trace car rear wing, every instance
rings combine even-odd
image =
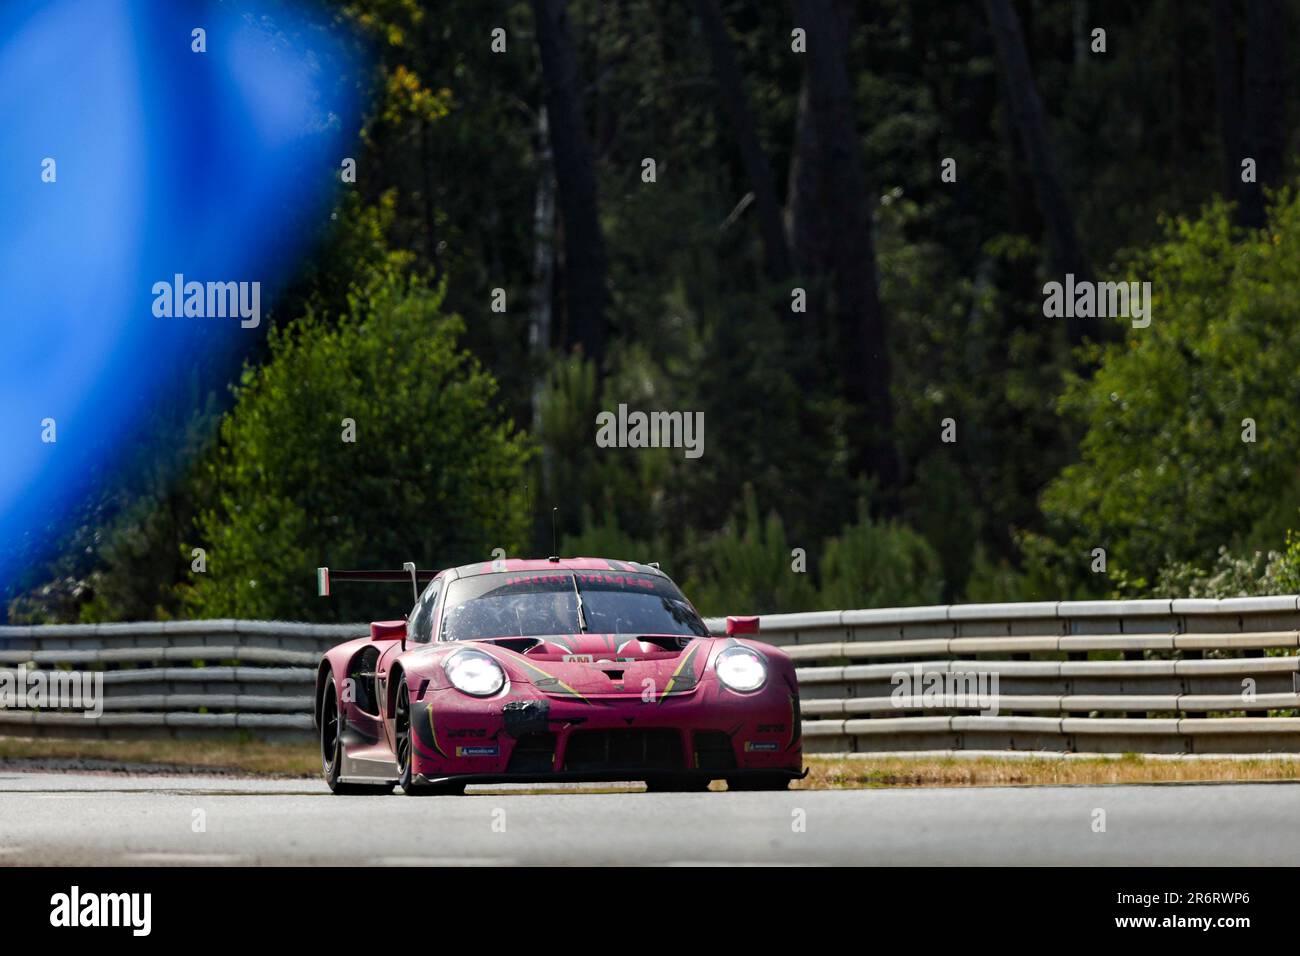
[[[429,582],[439,573],[434,570],[419,570],[413,562],[405,562],[401,570],[332,570],[326,566],[316,568],[318,593],[320,597],[330,596],[332,582],[410,583],[413,589],[413,599],[418,599],[420,586]]]

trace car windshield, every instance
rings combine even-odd
[[[558,570],[554,572],[492,573],[457,579],[449,585],[442,626],[443,640],[470,640],[500,637],[570,634],[585,630],[591,633],[636,634],[708,635],[707,627],[673,583],[660,576],[633,573]]]

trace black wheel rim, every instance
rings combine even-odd
[[[332,772],[335,761],[338,742],[339,711],[332,687],[328,688],[323,710],[321,740],[322,757],[324,768],[327,774]]]
[[[395,732],[397,751],[397,758],[399,771],[404,777],[409,766],[411,745],[409,711],[409,701],[403,687],[399,687],[397,697],[395,712]]]

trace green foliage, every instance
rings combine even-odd
[[[1285,547],[1282,553],[1270,561],[1271,586],[1275,589],[1270,593],[1285,594],[1300,594],[1300,534],[1288,529]]]
[[[1234,555],[1226,548],[1220,548],[1216,559],[1208,570],[1186,562],[1174,562],[1161,569],[1150,587],[1145,581],[1121,580],[1116,590],[1115,597],[1223,598],[1268,595],[1286,595],[1300,593],[1300,536],[1288,530],[1285,550]]]
[[[614,515],[607,510],[598,521],[594,520],[591,509],[585,508],[582,517],[582,531],[573,535],[566,535],[561,539],[559,551],[562,555],[578,557],[606,557],[643,563],[660,562],[666,573],[672,573],[669,567],[660,561],[661,549],[657,543],[649,543],[637,538],[620,527]]]
[[[370,205],[391,194],[395,215],[384,237],[388,245],[415,255],[419,266],[446,282],[446,308],[467,318],[463,343],[483,361],[501,386],[498,401],[517,422],[528,422],[531,374],[522,322],[502,321],[488,309],[491,288],[505,288],[511,316],[520,316],[529,305],[534,248],[533,202],[538,173],[538,112],[542,99],[531,8],[527,0],[440,0],[436,5],[414,0],[347,0],[338,5],[375,59],[373,75],[366,78],[371,110],[361,133],[364,146],[356,188]],[[493,53],[490,40],[496,27],[508,31],[507,53]]]
[[[872,520],[863,501],[859,503],[858,519],[803,555],[806,570],[800,571],[781,516],[774,511],[762,519],[755,494],[747,487],[743,496],[743,520],[732,519],[721,532],[696,541],[690,551],[693,573],[687,580],[688,593],[705,614],[785,612],[824,609],[863,608],[937,603],[943,591],[938,558],[923,538],[902,524]]]
[[[704,614],[767,613],[937,603],[943,590],[938,558],[923,538],[905,526],[893,522],[873,521],[862,501],[856,520],[814,548],[798,553],[787,534],[783,518],[774,509],[763,516],[755,490],[746,485],[737,511],[717,533],[686,533],[683,543],[662,566],[679,580],[694,605]],[[563,539],[566,554],[604,555],[635,560],[656,560],[666,549],[662,541],[648,543],[623,531],[608,512],[596,525],[586,513],[583,533]]]
[[[1040,597],[1025,570],[1014,567],[1007,559],[993,559],[982,545],[977,545],[972,556],[971,568],[965,591],[965,599],[973,603],[1002,603],[1034,600]]]
[[[1149,587],[1141,587],[1139,592],[1143,597],[1200,598],[1224,598],[1283,593],[1277,589],[1276,576],[1281,556],[1275,552],[1268,553],[1256,552],[1242,556],[1234,556],[1225,548],[1221,548],[1215,562],[1208,571],[1193,566],[1185,562],[1176,562],[1160,570],[1153,585]],[[1127,590],[1122,580],[1116,592],[1123,594]]]
[[[1151,281],[1154,309],[1150,328],[1128,330],[1125,341],[1104,351],[1100,368],[1090,380],[1073,379],[1062,401],[1062,410],[1085,426],[1080,462],[1067,467],[1043,494],[1042,505],[1056,539],[1077,555],[1099,545],[1108,549],[1110,567],[1133,578],[1155,580],[1158,570],[1179,561],[1200,567],[1223,546],[1245,551],[1278,543],[1300,507],[1300,474],[1295,467],[1295,449],[1300,446],[1300,421],[1293,412],[1300,400],[1300,379],[1295,375],[1294,356],[1300,353],[1300,323],[1295,322],[1295,303],[1300,297],[1300,201],[1283,194],[1274,206],[1268,229],[1244,236],[1230,228],[1227,208],[1216,203],[1197,219],[1171,221],[1164,242],[1135,257],[1120,277]],[[1256,422],[1256,442],[1242,441],[1246,418]]]
[[[597,448],[594,441],[596,416],[602,405],[595,367],[592,362],[575,355],[555,360],[549,372],[539,402],[539,437],[544,445],[541,463],[544,498],[538,510],[539,533],[544,531],[546,546],[550,548],[551,508],[557,509],[557,521],[561,534],[575,532],[590,525],[590,514],[599,507],[604,518],[610,499],[617,496],[612,485],[621,477],[610,466],[609,451]],[[589,520],[579,522],[585,514]]]
[[[906,526],[897,523],[874,521],[868,513],[865,502],[859,502],[857,520],[825,543],[819,600],[821,608],[840,609],[936,604],[942,593],[942,579],[938,557],[923,538]]]
[[[313,567],[398,567],[407,559],[426,567],[440,567],[485,558],[495,546],[517,551],[527,529],[522,486],[530,451],[525,439],[504,422],[495,406],[496,384],[457,343],[463,323],[440,313],[440,294],[418,283],[389,277],[350,297],[349,312],[331,324],[313,310],[288,329],[272,330],[269,361],[244,372],[232,412],[221,423],[221,445],[208,469],[216,500],[199,516],[199,534],[208,547],[208,572],[194,575],[186,604],[194,616],[313,619],[336,614],[351,621],[404,604],[405,593],[369,600],[347,593],[330,602],[316,600],[312,585]],[[343,442],[343,419],[355,420],[356,442]]]
[[[696,545],[694,565],[697,570],[685,585],[688,596],[703,614],[753,613],[757,614],[814,609],[818,602],[810,573],[794,571],[792,550],[781,517],[773,511],[762,519],[754,490],[746,485],[743,494],[743,520],[730,520],[721,532]]]

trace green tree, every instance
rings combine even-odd
[[[794,570],[792,550],[781,517],[773,511],[762,519],[754,490],[746,484],[743,491],[743,521],[732,519],[721,533],[709,536],[697,544],[696,573],[686,586],[688,596],[702,613],[707,615],[769,613],[809,610],[816,606],[816,593],[809,573]]]
[[[198,526],[208,553],[208,572],[194,575],[186,603],[193,616],[308,619],[334,616],[354,620],[403,606],[409,597],[400,590],[377,596],[348,592],[327,603],[313,598],[313,567],[400,567],[403,560],[414,560],[422,567],[439,567],[487,558],[495,547],[517,550],[527,532],[523,479],[532,450],[526,438],[501,419],[494,381],[458,343],[463,322],[440,313],[441,293],[416,282],[389,277],[350,297],[349,313],[330,323],[312,309],[289,328],[272,330],[267,363],[244,371],[232,411],[222,421],[219,446],[208,467],[215,501],[199,515]],[[355,441],[346,441],[345,420],[355,422]]]
[[[924,539],[905,525],[873,520],[868,513],[865,502],[859,502],[857,521],[826,542],[821,573],[820,607],[827,609],[848,609],[938,604],[943,590],[939,558]]]
[[[1063,410],[1086,426],[1079,462],[1066,468],[1047,488],[1041,501],[1055,540],[1086,569],[1089,548],[1107,548],[1109,569],[1151,582],[1165,565],[1180,561],[1207,568],[1224,544],[1237,552],[1278,546],[1300,506],[1300,475],[1295,466],[1295,449],[1300,443],[1300,422],[1293,412],[1300,400],[1300,379],[1295,375],[1294,356],[1300,353],[1300,203],[1292,195],[1279,195],[1266,230],[1244,233],[1233,230],[1226,205],[1214,204],[1197,219],[1169,222],[1166,240],[1133,259],[1123,277],[1150,281],[1154,295],[1150,327],[1127,330],[1127,340],[1101,352],[1102,365],[1092,380],[1073,380],[1062,402]]]

